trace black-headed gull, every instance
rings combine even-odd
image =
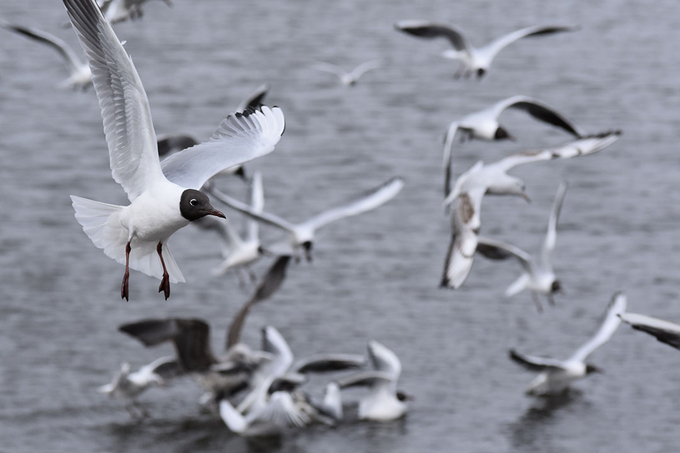
[[[538,371],[541,373],[531,382],[526,394],[540,396],[560,393],[568,389],[571,383],[592,373],[602,371],[594,365],[585,362],[588,356],[599,347],[608,341],[621,323],[620,315],[626,311],[627,299],[624,293],[616,292],[607,307],[601,325],[593,337],[576,351],[569,359],[563,361],[554,359],[520,354],[510,349],[510,358],[522,366],[532,371]]]
[[[645,332],[655,337],[658,341],[669,345],[680,350],[680,325],[667,321],[641,314],[627,313],[622,313],[620,316],[623,321],[635,329]]]
[[[137,397],[152,385],[165,386],[168,380],[182,373],[181,368],[179,364],[174,357],[161,357],[132,373],[130,364],[127,361],[122,363],[119,370],[113,379],[111,383],[98,388],[99,392],[124,401],[127,410],[131,417],[136,418],[146,416],[147,414],[143,407],[140,406],[136,399]]]
[[[311,218],[302,223],[294,224],[276,215],[265,212],[256,212],[249,206],[227,195],[212,187],[207,190],[211,195],[228,206],[256,220],[283,230],[289,233],[289,237],[286,243],[271,248],[272,252],[284,254],[296,254],[300,249],[304,249],[308,262],[313,258],[311,254],[316,230],[334,221],[344,218],[357,215],[377,208],[395,197],[402,188],[404,183],[402,178],[394,177],[377,187],[368,191],[346,205],[330,209]]]
[[[495,56],[504,48],[510,44],[522,38],[534,36],[539,36],[562,32],[575,31],[579,27],[558,25],[541,25],[524,28],[498,38],[480,48],[474,48],[460,31],[450,26],[431,22],[415,20],[405,20],[394,25],[396,29],[405,33],[422,38],[432,39],[441,37],[447,39],[454,48],[443,52],[443,57],[460,61],[460,67],[454,77],[458,78],[462,76],[467,77],[475,73],[478,78],[483,77],[488,71]]]
[[[514,140],[513,136],[499,123],[499,117],[506,109],[514,109],[523,110],[536,119],[545,123],[558,127],[578,138],[582,137],[586,134],[578,126],[550,107],[535,99],[520,95],[505,99],[483,110],[469,114],[450,124],[445,136],[443,158],[445,174],[449,174],[451,164],[453,143],[456,136],[460,136],[461,140],[472,139],[477,139],[490,141],[507,139]],[[445,182],[445,191],[448,192],[448,182]]]
[[[284,130],[284,118],[280,109],[263,107],[232,115],[223,120],[211,140],[169,157],[161,165],[147,97],[138,74],[130,58],[93,0],[64,0],[69,16],[90,63],[94,85],[101,108],[113,177],[125,190],[131,202],[129,206],[117,206],[72,196],[76,218],[95,245],[111,258],[126,266],[121,288],[121,298],[129,299],[128,281],[130,268],[161,279],[160,289],[168,299],[170,292],[170,283],[185,281],[167,245],[167,240],[175,231],[206,215],[225,216],[212,206],[207,196],[199,190],[207,180],[220,171],[271,152]]]
[[[11,24],[0,20],[0,27],[23,35],[29,38],[45,44],[56,50],[62,57],[70,74],[68,78],[59,84],[59,88],[70,88],[79,89],[84,91],[92,85],[91,71],[89,65],[82,60],[70,46],[61,39],[49,33],[33,28]]]
[[[323,62],[317,62],[311,68],[321,71],[333,74],[337,76],[341,84],[345,86],[355,86],[359,78],[365,73],[379,68],[381,64],[379,60],[373,60],[362,63],[349,72],[345,71],[342,67],[334,64]]]
[[[538,311],[542,311],[542,306],[537,294],[544,294],[548,299],[550,305],[554,305],[553,294],[560,291],[562,287],[554,272],[552,264],[552,256],[556,243],[556,237],[557,225],[563,201],[566,194],[567,186],[565,181],[559,186],[550,215],[546,235],[542,245],[540,254],[536,257],[513,245],[500,241],[479,236],[478,239],[477,252],[490,259],[503,260],[514,257],[520,264],[525,272],[506,290],[505,297],[511,297],[526,289],[531,290],[533,299]]]
[[[606,148],[618,140],[621,131],[615,131],[585,137],[562,146],[541,151],[516,154],[487,165],[480,161],[458,177],[453,188],[445,200],[445,206],[451,206],[451,217],[452,235],[445,263],[441,286],[456,289],[462,285],[470,272],[478,242],[478,235],[481,225],[480,210],[484,194],[520,196],[528,200],[522,180],[506,173],[518,165],[555,159],[568,158],[591,154]]]
[[[143,15],[142,5],[149,0],[98,0],[98,5],[101,9],[102,13],[109,23],[113,24],[125,21],[129,19],[134,20],[142,17]],[[171,0],[161,0],[169,6],[172,5]]]
[[[368,345],[368,354],[374,370],[354,374],[336,381],[340,389],[360,386],[369,387],[370,391],[368,395],[362,398],[359,403],[358,417],[363,420],[390,421],[402,417],[406,412],[408,407],[407,402],[411,397],[402,392],[397,390],[397,384],[402,368],[401,363],[395,353],[377,341],[371,341]]]

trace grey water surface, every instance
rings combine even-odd
[[[248,441],[231,434],[220,420],[198,409],[199,389],[188,380],[166,389],[151,389],[141,397],[152,417],[132,422],[120,403],[96,393],[125,359],[137,367],[173,350],[168,345],[150,351],[116,331],[117,325],[147,317],[188,316],[210,320],[215,350],[219,351],[232,316],[246,297],[233,274],[215,279],[209,272],[220,260],[216,238],[189,226],[172,237],[173,253],[189,283],[174,285],[168,302],[155,292],[159,282],[134,271],[128,304],[118,297],[123,268],[94,247],[75,221],[68,195],[75,194],[110,203],[127,204],[124,191],[111,179],[99,108],[93,91],[79,93],[55,88],[66,75],[58,56],[50,49],[0,29],[0,451],[5,452],[498,452],[666,452],[680,449],[680,353],[624,326],[590,359],[606,371],[577,383],[569,397],[548,401],[533,400],[522,393],[533,376],[507,359],[507,349],[566,358],[589,337],[614,290],[627,291],[630,310],[680,322],[680,253],[678,167],[680,5],[674,1],[428,1],[176,0],[170,9],[161,2],[147,2],[143,19],[114,27],[136,65],[148,94],[157,133],[187,132],[205,140],[245,95],[263,82],[271,85],[268,103],[282,107],[288,127],[274,153],[247,166],[263,171],[267,210],[299,221],[398,174],[407,180],[402,193],[379,210],[330,225],[318,233],[314,263],[294,265],[280,293],[251,312],[243,339],[256,347],[262,325],[276,325],[298,356],[329,350],[362,353],[371,338],[386,344],[403,360],[402,388],[415,397],[406,418],[390,423],[345,422],[334,428],[317,426],[273,441]],[[550,104],[591,132],[620,128],[625,132],[620,142],[595,156],[519,167],[512,172],[525,180],[532,204],[514,198],[486,197],[482,213],[484,233],[534,251],[539,247],[554,194],[561,179],[570,181],[558,235],[554,265],[567,293],[557,296],[557,306],[538,315],[527,292],[506,301],[503,290],[518,276],[518,265],[478,259],[466,284],[456,292],[438,289],[450,228],[442,209],[441,142],[449,121],[515,93],[534,96]],[[439,57],[447,42],[419,40],[393,30],[395,21],[421,18],[456,24],[475,45],[524,26],[547,23],[581,25],[581,31],[520,41],[500,53],[485,80],[453,80],[456,64]],[[457,175],[481,159],[492,161],[517,151],[561,144],[570,136],[510,111],[502,119],[519,141],[512,143],[469,142],[455,147],[454,171]],[[3,0],[0,18],[47,30],[78,46],[60,0]],[[316,59],[351,67],[377,57],[385,64],[350,89],[340,86],[332,75],[310,69]],[[246,188],[236,180],[219,183],[241,198]],[[279,232],[262,227],[265,240],[280,239]],[[356,401],[361,391],[345,394],[347,402]],[[269,263],[265,259],[255,269],[261,273]]]

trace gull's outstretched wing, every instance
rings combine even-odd
[[[148,376],[155,374],[159,376],[164,380],[169,380],[183,374],[183,369],[174,356],[164,356],[166,357],[161,357],[146,365],[140,368],[137,372],[144,376]]]
[[[562,205],[567,189],[568,185],[566,182],[562,182],[559,187],[556,195],[549,219],[547,233],[541,251],[543,263],[549,263],[551,255],[556,245],[556,237],[557,225]]]
[[[522,110],[538,120],[560,128],[577,137],[581,137],[585,135],[583,131],[574,123],[570,121],[558,112],[537,100],[526,96],[514,96],[498,102],[491,108],[496,118],[505,110],[509,108]]]
[[[271,326],[268,326],[262,329],[262,350],[273,355],[269,374],[272,376],[279,376],[285,373],[293,363],[294,357],[292,352],[288,344],[277,329]]]
[[[578,361],[582,362],[596,349],[609,340],[622,321],[620,315],[625,313],[627,302],[627,296],[622,292],[616,292],[608,305],[601,324],[595,335],[585,344],[576,351],[569,360]]]
[[[247,316],[251,307],[256,304],[271,297],[280,287],[285,277],[287,267],[291,257],[289,256],[280,256],[268,270],[261,280],[253,296],[248,300],[234,317],[228,331],[226,346],[227,351],[232,346],[240,341],[241,332]]]
[[[180,151],[189,148],[198,144],[194,137],[188,135],[178,134],[166,135],[157,139],[158,154],[162,157],[174,151]]]
[[[564,363],[561,361],[553,359],[521,354],[512,349],[509,352],[509,357],[518,364],[531,371],[544,371],[549,370],[564,369]]]
[[[344,218],[357,215],[377,208],[395,197],[403,187],[404,183],[403,179],[399,177],[394,177],[379,186],[368,191],[346,205],[330,209],[307,220],[302,224],[310,227],[315,230],[334,221]]]
[[[248,108],[242,113],[234,113],[223,120],[210,140],[170,156],[161,162],[162,169],[167,179],[184,188],[200,189],[211,177],[223,170],[246,162],[269,153],[274,149],[285,129],[285,123],[282,111],[276,107],[271,108],[264,106],[257,109]]]
[[[452,122],[447,130],[444,141],[443,158],[443,164],[445,177],[444,186],[444,197],[448,196],[451,191],[451,166],[453,142],[459,128],[459,124],[456,122]]]
[[[91,68],[93,84],[100,104],[113,178],[122,186],[131,202],[157,181],[164,177],[160,166],[155,134],[147,97],[144,88],[134,65],[94,0],[63,0],[80,42],[84,49]]]
[[[262,213],[264,206],[264,195],[262,177],[261,172],[255,172],[252,177],[250,189],[250,194],[251,200],[250,205],[254,212]],[[259,222],[252,219],[248,221],[247,234],[247,240],[252,241],[258,241],[259,227]]]
[[[461,32],[450,26],[425,21],[413,20],[399,21],[394,27],[398,30],[418,37],[431,39],[441,37],[446,38],[453,46],[456,50],[461,51],[465,50],[469,51],[469,45],[465,37]]]
[[[663,320],[640,314],[628,313],[622,313],[620,316],[623,321],[629,324],[635,329],[645,332],[655,337],[660,342],[665,343],[677,349],[680,349],[680,325]]]
[[[510,44],[520,39],[527,37],[552,34],[561,32],[574,31],[579,29],[579,27],[573,26],[552,26],[540,25],[538,26],[533,26],[521,29],[498,38],[480,48],[480,51],[488,52],[493,58],[498,52]]]
[[[476,251],[489,259],[498,260],[504,260],[510,258],[515,258],[522,266],[526,272],[531,272],[532,259],[531,255],[518,247],[504,242],[484,237],[478,236],[477,240],[478,240]]]
[[[377,341],[370,341],[367,348],[369,357],[375,371],[384,372],[390,375],[395,382],[398,379],[401,373],[402,368],[400,360],[395,353]]]
[[[363,355],[335,353],[322,353],[306,357],[296,362],[293,366],[290,371],[294,373],[319,373],[339,371],[350,369],[362,368],[366,363],[366,359]]]
[[[368,61],[361,64],[356,67],[352,70],[350,74],[353,79],[357,79],[367,72],[380,68],[381,64],[380,60],[371,60],[373,61]]]
[[[34,28],[11,24],[0,20],[0,27],[10,30],[47,45],[53,48],[61,55],[72,72],[77,70],[83,64],[78,55],[74,52],[72,48],[61,39],[51,34]]]
[[[203,189],[212,196],[224,204],[256,220],[284,230],[284,231],[291,232],[294,230],[295,226],[289,222],[282,218],[273,214],[265,212],[256,212],[252,207],[233,198],[213,187]]]
[[[236,112],[241,112],[245,111],[248,107],[256,108],[263,104],[264,99],[268,92],[269,88],[267,84],[263,84],[256,89],[247,96],[237,107]]]
[[[518,165],[534,162],[556,159],[577,157],[594,153],[606,148],[618,140],[621,134],[621,131],[612,131],[599,134],[587,136],[568,143],[562,146],[537,152],[531,152],[516,154],[506,157],[491,165],[498,165],[504,171],[508,171]]]
[[[317,62],[311,67],[314,69],[325,72],[333,74],[337,76],[342,79],[343,76],[347,75],[346,71],[339,66],[334,64],[323,62]]]
[[[389,373],[377,371],[366,371],[362,372],[359,372],[346,377],[341,378],[336,381],[339,387],[342,389],[354,387],[368,387],[391,386],[394,381],[392,377]]]

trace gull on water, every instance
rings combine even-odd
[[[478,242],[478,235],[481,225],[480,210],[484,194],[520,196],[529,201],[522,179],[506,174],[511,169],[522,164],[565,158],[571,158],[594,153],[609,146],[618,140],[621,131],[615,131],[584,137],[559,147],[547,149],[542,151],[516,154],[487,165],[480,161],[458,177],[451,191],[444,202],[445,207],[451,206],[451,217],[452,235],[445,263],[441,286],[455,289],[460,287],[466,279],[472,266]]]
[[[260,374],[251,393],[235,408],[226,398],[220,400],[220,415],[230,430],[244,436],[258,436],[279,434],[287,428],[300,428],[315,422],[332,424],[342,416],[342,408],[338,385],[327,384],[324,399],[318,403],[298,388],[307,381],[307,374],[346,370],[363,366],[365,362],[364,357],[351,354],[318,354],[293,364],[294,358],[289,346],[278,330],[271,326],[267,326],[262,330],[264,350],[272,354],[273,358],[268,367],[257,370]]]
[[[127,206],[118,206],[72,196],[76,217],[91,241],[109,257],[126,266],[121,287],[121,298],[129,299],[129,268],[135,269],[162,280],[159,289],[168,299],[170,292],[170,283],[185,281],[167,245],[168,239],[175,231],[206,215],[225,216],[210,204],[209,198],[199,190],[207,180],[220,171],[271,152],[284,131],[284,118],[280,109],[263,107],[227,116],[209,141],[168,157],[160,163],[148,100],[136,69],[110,26],[106,21],[94,0],[63,0],[69,16],[89,60],[95,89],[100,104],[113,178],[123,187],[131,203]]]
[[[516,246],[488,238],[478,237],[477,252],[490,259],[503,260],[514,257],[520,264],[524,270],[522,274],[505,292],[505,297],[511,297],[526,289],[531,290],[533,299],[539,312],[542,311],[542,306],[537,294],[544,294],[551,305],[554,305],[553,293],[561,291],[562,287],[554,272],[552,264],[552,256],[556,243],[556,236],[557,224],[567,188],[567,182],[562,182],[559,187],[554,202],[549,219],[547,232],[541,248],[541,252],[536,258]]]
[[[279,257],[264,276],[253,295],[234,316],[225,340],[225,353],[219,356],[215,355],[211,346],[209,324],[202,319],[173,318],[165,319],[147,319],[119,326],[119,331],[131,336],[147,347],[152,347],[170,341],[175,349],[177,362],[182,373],[191,375],[203,390],[207,392],[201,400],[207,403],[215,400],[217,394],[232,395],[251,387],[251,381],[258,368],[269,362],[272,358],[271,354],[264,351],[253,351],[244,343],[240,342],[241,332],[247,316],[253,306],[271,297],[280,287],[285,277],[286,268],[290,257]]]
[[[70,88],[79,89],[84,91],[92,85],[92,80],[91,71],[88,63],[84,62],[68,44],[61,39],[49,33],[33,28],[11,24],[0,20],[0,26],[6,29],[23,35],[29,38],[50,46],[60,54],[64,61],[70,74],[68,78],[59,84],[59,88]]]
[[[489,69],[493,60],[500,51],[510,44],[522,38],[534,36],[540,36],[562,32],[579,30],[577,26],[549,25],[541,25],[524,28],[498,38],[480,48],[474,48],[460,31],[450,26],[427,21],[413,20],[405,20],[394,25],[397,30],[422,38],[431,39],[442,37],[447,39],[454,48],[444,52],[443,56],[448,59],[460,60],[460,67],[453,77],[458,78],[462,76],[467,77],[475,73],[478,78],[483,77]]]
[[[658,341],[669,345],[680,350],[680,325],[667,321],[641,314],[627,313],[623,313],[619,315],[623,321],[635,329],[645,332],[655,337]]]
[[[397,390],[397,384],[402,368],[401,363],[395,353],[377,341],[371,341],[368,345],[368,355],[373,366],[373,371],[362,372],[337,380],[339,389],[361,386],[369,388],[369,394],[362,398],[359,403],[358,416],[360,420],[390,421],[404,416],[408,408],[407,401],[412,398],[401,391]]]
[[[349,72],[345,71],[342,67],[334,64],[323,62],[317,62],[311,68],[321,71],[333,74],[337,76],[341,84],[345,86],[355,86],[361,76],[367,72],[374,70],[382,66],[379,60],[373,60],[362,63]]]
[[[294,224],[274,214],[263,212],[257,212],[247,205],[227,195],[212,187],[207,190],[213,197],[230,207],[258,221],[279,228],[289,233],[288,242],[273,246],[271,250],[278,254],[289,254],[294,255],[298,253],[300,249],[304,250],[307,260],[311,262],[314,239],[316,230],[334,221],[366,212],[377,208],[392,199],[400,192],[404,183],[402,178],[394,177],[377,187],[372,189],[345,205],[327,210],[301,223]]]
[[[531,383],[527,390],[527,394],[539,396],[545,396],[557,394],[565,391],[575,381],[595,372],[602,372],[599,368],[585,361],[589,355],[602,345],[608,341],[621,323],[620,315],[626,311],[627,299],[624,293],[616,292],[607,307],[601,325],[593,337],[576,351],[569,359],[563,361],[550,358],[539,357],[520,354],[513,350],[509,350],[510,358],[520,365],[532,371],[541,372]]]
[[[460,136],[461,141],[468,139],[477,139],[490,141],[507,139],[514,140],[513,136],[499,123],[499,117],[506,109],[515,109],[524,111],[539,121],[558,127],[578,138],[583,137],[584,133],[578,126],[553,109],[537,100],[526,96],[517,95],[503,100],[483,110],[469,114],[458,120],[451,123],[445,136],[444,145],[444,165],[446,177],[445,182],[445,196],[450,190],[449,179],[453,144],[456,134]]]
[[[135,418],[147,416],[147,412],[139,404],[136,399],[139,395],[152,385],[165,386],[168,380],[175,377],[181,373],[179,364],[174,357],[161,357],[147,365],[134,372],[131,371],[131,365],[127,362],[123,362],[111,383],[98,388],[99,392],[124,401],[127,410],[131,417]]]

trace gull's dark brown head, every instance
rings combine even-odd
[[[202,192],[194,189],[186,189],[182,194],[180,201],[180,214],[186,219],[190,221],[194,221],[208,215],[212,215],[223,218],[227,217],[220,211],[214,208],[210,203],[208,196]]]

